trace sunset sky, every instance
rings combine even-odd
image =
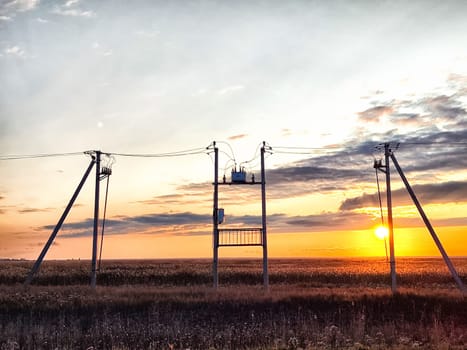
[[[6,156],[77,152],[96,149],[111,153],[154,154],[202,148],[217,140],[220,151],[220,176],[229,174],[233,157],[238,164],[247,160],[247,170],[259,177],[258,146],[265,140],[273,149],[266,159],[268,230],[270,257],[312,257],[385,256],[384,243],[373,234],[380,218],[373,160],[383,155],[374,147],[383,142],[401,143],[395,154],[450,255],[467,256],[467,1],[193,1],[0,0],[0,258],[37,258],[91,160],[87,154],[7,161]],[[202,153],[182,157],[160,158],[115,156],[110,186],[103,258],[175,258],[210,257],[212,253],[212,154]],[[91,254],[94,176],[90,177],[46,258],[53,259],[89,258]],[[392,172],[396,255],[435,256],[439,254],[393,167]],[[225,209],[226,226],[261,226],[260,187],[238,187],[221,188],[219,206]],[[259,248],[221,248],[219,257],[262,256]],[[383,192],[386,183],[380,175]]]

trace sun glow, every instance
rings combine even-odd
[[[386,238],[388,236],[389,232],[387,228],[388,227],[382,226],[378,226],[375,230],[375,234],[378,238],[382,240]]]

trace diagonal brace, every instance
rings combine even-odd
[[[69,202],[58,222],[40,254],[31,270],[28,275],[24,284],[28,286],[31,282],[34,276],[38,271],[45,256],[48,250],[52,244],[56,236],[73,205],[81,190],[84,184],[92,169],[96,162],[94,157],[93,157],[82,179]]]
[[[393,162],[401,178],[405,185],[407,190],[410,195],[420,214],[425,224],[433,239],[443,258],[452,276],[456,282],[460,290],[465,294],[467,294],[467,289],[460,278],[441,242],[435,232],[431,224],[422,207],[409,183],[398,162],[396,158],[392,152],[390,155]]]

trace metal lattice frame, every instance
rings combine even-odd
[[[262,233],[262,228],[230,228],[228,229],[218,229],[219,239],[218,246],[263,246]]]

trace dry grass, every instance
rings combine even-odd
[[[89,262],[46,262],[35,285],[25,289],[21,284],[30,266],[31,262],[3,262],[0,269],[0,349],[7,349],[188,349],[387,349],[407,349],[417,347],[427,349],[465,349],[467,345],[467,301],[455,287],[440,261],[408,259],[399,261],[398,268],[401,285],[400,294],[392,296],[389,289],[387,267],[384,262],[375,260],[275,260],[271,261],[271,292],[265,293],[261,286],[261,267],[258,261],[228,260],[221,262],[220,271],[221,288],[216,292],[211,289],[210,261],[107,261],[98,279],[100,286],[95,290],[89,289]],[[467,259],[454,261],[465,282]]]

